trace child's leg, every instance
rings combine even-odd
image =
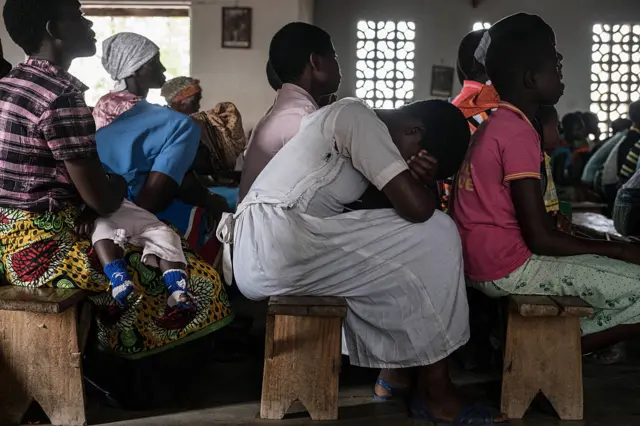
[[[112,240],[108,239],[102,239],[94,243],[94,247],[101,263],[103,265],[105,274],[107,275],[111,283],[112,296],[116,301],[120,307],[125,308],[127,305],[127,299],[134,289],[133,282],[129,274],[125,260],[123,259],[124,253],[122,249]]]
[[[127,305],[127,299],[134,289],[133,282],[128,272],[126,263],[123,258],[124,254],[123,246],[127,241],[130,234],[126,227],[127,223],[127,213],[123,206],[108,218],[98,218],[95,223],[92,238],[92,242],[105,273],[110,280],[111,284],[112,296],[120,307],[125,308]]]
[[[168,290],[169,296],[167,302],[168,306],[172,308],[185,309],[192,309],[194,305],[193,301],[188,293],[187,286],[188,278],[185,269],[186,265],[182,263],[168,261],[161,259],[159,262],[159,267],[163,274],[163,279]]]
[[[134,239],[137,242],[141,242],[144,247],[143,256],[143,262],[153,264],[157,259],[157,265],[163,274],[163,278],[169,294],[167,301],[168,306],[172,308],[185,309],[193,309],[194,303],[188,293],[188,278],[186,272],[186,259],[182,250],[182,243],[180,237],[167,226],[163,224],[156,223],[151,229],[147,229]]]
[[[131,203],[122,203],[127,212],[127,219],[131,225],[131,236],[129,243],[138,247],[143,247],[143,254],[142,261],[146,264],[159,267],[163,274],[163,279],[170,295],[166,303],[172,308],[189,309],[194,308],[194,303],[189,296],[187,286],[188,277],[185,271],[187,262],[182,249],[182,239],[166,225],[157,219],[155,215]]]

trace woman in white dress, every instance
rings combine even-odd
[[[234,243],[234,273],[240,291],[248,298],[258,300],[277,295],[345,296],[349,308],[344,329],[350,361],[355,366],[383,369],[384,377],[410,377],[415,384],[411,406],[412,416],[428,420],[475,422],[459,424],[492,424],[501,420],[489,408],[478,405],[464,406],[449,379],[446,359],[469,339],[468,312],[460,241],[455,224],[448,216],[436,209],[438,200],[424,185],[434,178],[435,159],[420,149],[420,144],[468,145],[469,135],[468,124],[456,108],[442,101],[419,102],[396,110],[375,112],[357,99],[343,99],[304,118],[300,131],[269,163],[256,180],[234,216],[218,229],[232,229],[233,233],[218,233],[223,242]],[[380,191],[392,208],[345,212],[345,206],[359,199],[371,183]],[[463,152],[456,155],[454,174],[462,160]],[[449,158],[439,162],[452,165]]]

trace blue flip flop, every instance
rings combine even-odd
[[[401,388],[397,388],[392,385],[388,382],[381,379],[376,379],[376,385],[378,385],[388,392],[390,394],[382,396],[375,393],[375,384],[373,391],[373,399],[377,401],[388,401],[393,399],[404,398],[407,394],[407,389]]]
[[[421,400],[414,398],[411,403],[410,410],[411,418],[415,420],[425,421],[442,424],[477,426],[488,426],[500,424],[504,425],[509,423],[508,419],[502,422],[495,422],[495,411],[489,407],[478,403],[466,406],[461,410],[452,421],[440,419],[434,416]]]

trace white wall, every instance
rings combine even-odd
[[[355,66],[356,22],[361,19],[386,20],[414,20],[417,25],[416,79],[416,99],[429,98],[432,64],[444,64],[454,66],[459,41],[476,21],[494,21],[504,16],[521,10],[542,15],[556,30],[560,50],[565,56],[564,68],[566,93],[559,106],[561,112],[589,107],[591,33],[593,22],[640,22],[640,0],[490,0],[483,0],[477,9],[472,8],[469,0],[317,0],[296,0],[194,0],[192,8],[192,74],[201,80],[205,90],[204,107],[210,107],[223,100],[235,102],[243,115],[246,129],[251,128],[271,104],[274,95],[266,80],[264,69],[268,54],[268,45],[274,33],[288,22],[300,20],[308,22],[313,21],[331,33],[342,64],[344,80],[340,95],[352,95],[355,91]],[[235,5],[253,7],[253,46],[250,50],[221,48],[221,7]],[[0,33],[6,58],[14,64],[24,59],[21,50],[10,41],[4,26],[0,24]],[[127,0],[111,0],[114,5]],[[136,0],[138,4],[154,0]]]
[[[0,16],[0,40],[2,41],[4,58],[14,65],[24,60],[25,56],[23,51],[16,45],[12,42],[5,28],[3,19]],[[4,8],[5,0],[0,0],[0,8],[3,9]]]
[[[455,66],[458,46],[461,39],[471,28],[474,22],[481,21],[494,22],[504,16],[520,11],[539,14],[553,26],[557,35],[559,49],[565,56],[563,71],[567,88],[564,96],[559,105],[559,111],[588,110],[590,102],[590,80],[592,27],[595,22],[611,23],[640,22],[640,0],[481,0],[479,8],[473,9],[469,0],[320,0],[315,3],[314,23],[322,27],[332,35],[343,70],[344,79],[340,95],[353,95],[355,91],[355,70],[356,22],[361,19],[382,20],[414,20],[417,26],[416,43],[416,83],[415,99],[430,98],[431,68],[435,63]]]
[[[313,14],[313,0],[194,0],[192,6],[192,53],[191,64],[192,76],[200,79],[204,90],[203,107],[212,107],[219,101],[230,101],[236,104],[243,116],[244,125],[247,130],[251,128],[273,102],[274,93],[267,81],[265,70],[270,40],[277,30],[291,21],[311,21]],[[253,7],[253,33],[251,49],[221,49],[221,11],[223,6]],[[20,48],[11,42],[3,23],[0,23],[0,38],[3,44],[5,56],[12,64],[16,64],[24,59],[24,55]],[[146,3],[153,3],[153,0],[137,0],[137,4]],[[125,0],[111,0],[111,4],[130,2]],[[0,0],[0,7],[4,6],[5,0]]]
[[[241,0],[232,2],[209,1],[205,3],[194,1],[192,8],[192,75],[202,81],[204,93],[204,107],[211,107],[221,100],[235,102],[243,116],[245,128],[250,129],[271,105],[275,94],[267,82],[265,70],[271,38],[284,25],[293,21],[306,21],[311,19],[313,10],[311,2],[307,0]],[[221,7],[234,5],[253,7],[253,29],[252,46],[251,50],[239,49],[221,49]]]

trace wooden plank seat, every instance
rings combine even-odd
[[[260,414],[260,418],[277,420],[282,419],[292,404],[297,400],[306,408],[313,420],[336,420],[338,416],[338,391],[341,356],[342,321],[348,311],[344,298],[332,297],[272,297],[269,301],[267,320],[265,357]]]
[[[54,425],[77,426],[86,424],[81,355],[88,334],[91,318],[89,303],[85,304],[80,312],[80,304],[87,295],[84,291],[75,289],[29,288],[13,286],[0,286],[0,425],[19,425],[22,417],[35,398]]]
[[[581,420],[583,416],[583,395],[580,317],[587,317],[593,315],[593,308],[578,297],[534,296],[510,296],[502,387],[501,409],[509,418],[518,419],[522,418],[535,396],[540,392],[546,396],[562,420]]]
[[[580,227],[576,233],[577,236],[590,238],[594,239],[615,241],[631,243],[638,243],[634,238],[626,237],[619,234],[615,228],[613,220],[601,214],[586,212],[573,214],[572,223]]]
[[[600,203],[588,201],[584,201],[582,202],[571,202],[571,206],[572,212],[593,213],[601,214],[606,211],[607,207],[607,203]]]

